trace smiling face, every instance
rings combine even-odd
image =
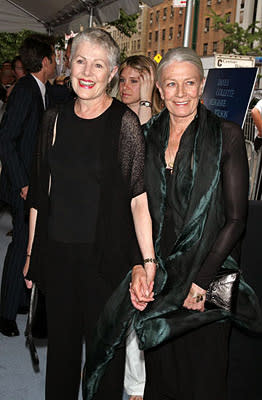
[[[77,47],[71,63],[71,75],[72,87],[79,98],[83,100],[90,100],[98,98],[106,93],[107,84],[111,81],[117,70],[116,66],[111,73],[110,71],[109,60],[107,51],[102,47],[96,44],[92,44],[87,41],[82,41]]]
[[[204,80],[200,78],[200,73],[198,69],[194,64],[187,62],[181,62],[173,61],[164,68],[161,75],[161,80],[157,82],[157,86],[168,110],[173,117],[178,118],[185,118],[192,119],[196,114],[200,95],[201,96]]]
[[[140,74],[138,70],[133,68],[129,66],[126,66],[122,71],[120,75],[119,82],[119,94],[121,98],[121,101],[127,105],[130,106],[137,104],[140,100]]]

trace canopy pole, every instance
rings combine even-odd
[[[184,35],[183,42],[183,46],[185,47],[189,47],[190,41],[190,29],[192,14],[193,4],[193,0],[187,0],[186,12],[185,21]]]
[[[90,7],[89,22],[89,28],[92,28],[93,24],[93,7]]]
[[[45,22],[40,19],[28,11],[26,10],[22,7],[18,5],[12,1],[10,0],[6,0],[7,2],[11,4],[15,7],[19,9],[36,20],[41,23],[45,26],[46,26]]]

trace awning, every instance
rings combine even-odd
[[[104,22],[110,22],[119,18],[120,7],[128,14],[133,14],[139,12],[139,0],[48,0],[0,0],[0,31],[15,32],[24,29],[30,29],[38,31],[49,30],[60,33],[70,32],[70,30],[74,30],[79,31],[79,25],[88,26],[90,14],[92,14],[94,19],[100,24]],[[150,7],[163,2],[159,0],[145,0],[142,2],[148,4]]]

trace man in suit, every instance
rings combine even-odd
[[[16,316],[20,308],[28,305],[23,276],[23,268],[27,256],[26,252],[28,236],[28,217],[25,216],[24,205],[27,196],[32,158],[37,138],[37,133],[43,112],[47,105],[45,83],[54,76],[56,64],[53,44],[46,35],[34,34],[26,39],[22,45],[20,51],[21,60],[28,74],[19,80],[15,86],[8,100],[7,107],[0,126],[0,157],[2,164],[2,171],[0,181],[0,198],[10,205],[13,222],[13,234],[12,241],[8,248],[4,263],[1,290],[0,313],[0,332],[7,336],[18,336],[19,332],[16,323]]]

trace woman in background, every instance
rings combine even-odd
[[[155,85],[156,79],[156,66],[154,62],[151,58],[141,55],[129,56],[120,66],[119,71],[119,96],[122,102],[135,112],[139,118],[141,125],[145,124],[153,115],[159,113],[163,107],[161,99],[158,90]]]

